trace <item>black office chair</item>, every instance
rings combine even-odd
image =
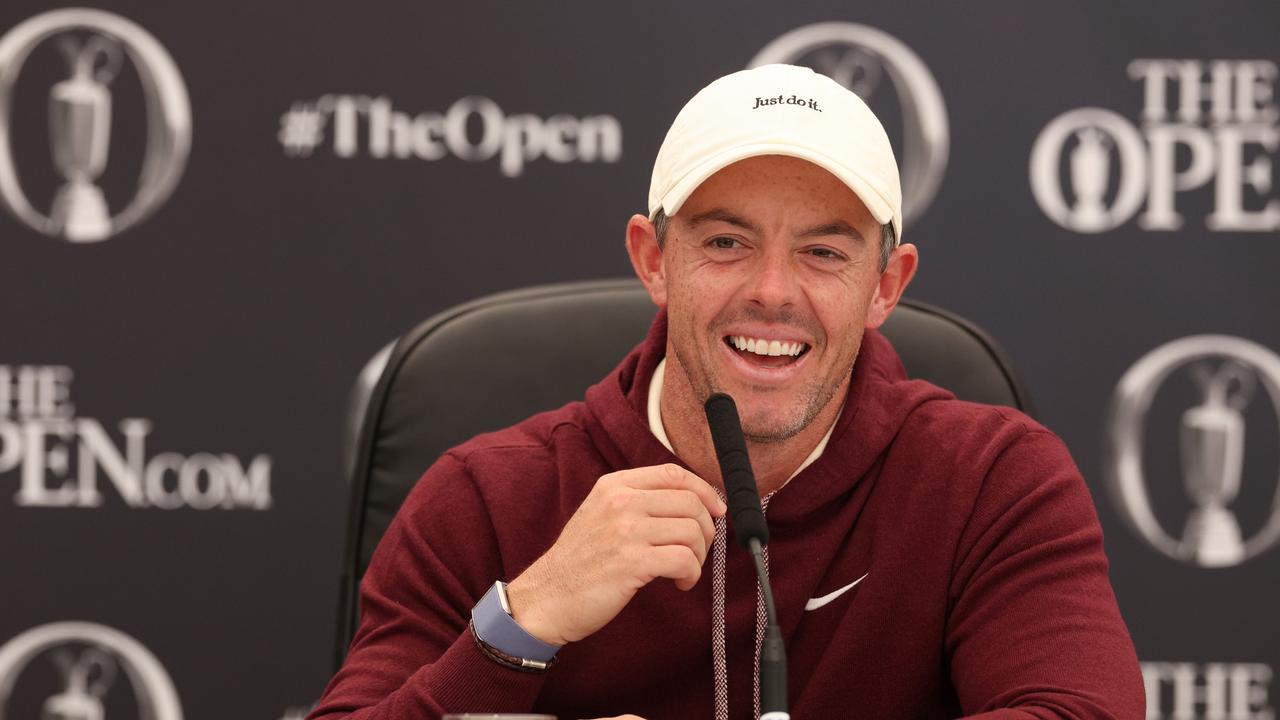
[[[656,311],[643,287],[635,280],[604,280],[550,285],[500,293],[457,306],[426,320],[376,356],[365,369],[353,393],[348,466],[352,483],[346,546],[341,577],[336,656],[339,665],[359,623],[358,587],[376,546],[402,502],[425,470],[445,451],[479,433],[499,429],[541,411],[581,398],[588,387],[607,375],[644,336]],[[947,388],[963,399],[1015,407],[1031,414],[1030,399],[998,345],[976,326],[944,310],[903,299],[882,330],[898,352],[909,375]]]

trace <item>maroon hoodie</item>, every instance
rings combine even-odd
[[[1013,409],[962,402],[929,383],[909,380],[885,338],[870,330],[863,341],[844,409],[823,455],[772,496],[767,506],[771,574],[788,654],[790,711],[797,720],[843,718],[1143,718],[1144,695],[1136,656],[1109,585],[1100,529],[1087,489],[1060,439]],[[650,432],[645,411],[649,380],[665,349],[666,318],[660,313],[647,339],[581,401],[476,438],[445,454],[418,483],[382,540],[361,586],[362,621],[345,664],[330,683],[311,718],[437,718],[446,712],[547,712],[563,720],[633,713],[652,720],[713,717],[711,571],[688,593],[662,578],[649,584],[603,630],[563,648],[545,675],[507,669],[482,655],[467,628],[471,608],[495,580],[511,580],[545,551],[601,475],[627,468],[679,462]],[[730,718],[755,718],[753,682],[757,627],[756,580],[750,557],[734,545],[727,557],[725,613]],[[806,604],[866,576],[822,607],[806,610]]]

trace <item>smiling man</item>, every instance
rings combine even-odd
[[[737,400],[763,495],[778,489],[826,435],[842,406],[864,330],[882,325],[916,269],[916,252],[910,244],[892,250],[882,262],[882,227],[855,194],[831,173],[808,161],[781,155],[764,155],[732,162],[706,179],[665,224],[661,239],[646,217],[633,217],[628,229],[628,248],[638,275],[668,316],[667,359],[661,364],[662,418],[676,453],[704,476],[715,477],[715,464],[702,405],[712,392],[726,392]]]
[[[789,693],[796,718],[1142,718],[1143,694],[1136,658],[1110,588],[1097,520],[1086,487],[1059,439],[1015,410],[960,402],[940,388],[907,379],[891,346],[877,333],[916,271],[917,249],[902,242],[899,175],[886,133],[865,104],[838,84],[805,68],[774,65],[728,75],[700,91],[676,117],[655,162],[648,211],[627,223],[626,247],[634,268],[660,310],[647,339],[581,401],[473,440],[445,454],[418,483],[380,545],[361,588],[362,622],[345,665],[330,684],[313,718],[436,718],[447,712],[549,712],[561,717],[755,718],[759,710],[758,661],[764,614],[750,557],[728,549],[723,487],[702,408],[711,392],[727,392],[739,407],[772,538],[768,552],[789,663]]]

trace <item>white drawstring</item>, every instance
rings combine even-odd
[[[712,640],[714,691],[714,720],[728,720],[729,716],[725,605],[726,588],[727,532],[727,517],[723,516],[715,520],[715,534],[712,550]],[[755,715],[759,717],[760,699],[760,654],[767,617],[762,591],[757,578],[756,596],[755,646],[753,672],[753,692]],[[772,493],[762,498],[762,514],[766,509]],[[768,550],[766,546],[763,556],[766,569],[768,569]],[[726,500],[723,492],[717,490],[722,500]]]
[[[714,720],[728,720],[729,715],[728,698],[728,682],[725,633],[726,627],[725,617],[727,534],[727,516],[722,516],[715,520],[715,534],[712,551],[713,590],[712,603],[712,642],[714,685]],[[721,500],[725,501],[725,495],[718,490]]]

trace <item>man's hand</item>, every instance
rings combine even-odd
[[[726,508],[712,487],[701,478],[678,466],[670,464],[615,472],[601,477],[548,551],[508,585],[507,591],[514,619],[528,632],[546,642],[561,645],[589,636],[615,618],[640,588],[659,577],[671,578],[680,590],[690,590],[697,582],[715,531],[712,518],[723,515]]]

